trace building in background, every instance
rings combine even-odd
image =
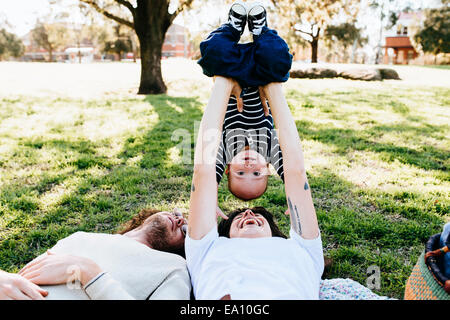
[[[59,48],[52,52],[52,62],[86,63],[93,62],[95,58],[100,58],[99,54],[95,55],[97,49],[93,47],[93,43],[86,39],[83,39],[79,45],[73,44],[73,46]],[[37,45],[33,39],[31,31],[22,37],[22,40],[25,47],[24,55],[21,58],[22,61],[33,62],[48,62],[49,58],[49,52]]]
[[[192,56],[193,52],[193,47],[189,40],[188,41],[187,31],[184,27],[176,24],[172,24],[169,28],[166,34],[165,40],[163,44],[162,50],[162,54],[163,58],[174,57],[181,57],[188,58]]]
[[[402,12],[399,16],[397,23],[392,29],[387,32],[385,39],[383,63],[388,64],[409,64],[410,62],[418,57],[418,53],[413,46],[410,39],[412,27],[419,25],[424,18],[423,12]]]
[[[95,49],[92,47],[79,47],[81,48],[74,47],[70,47],[66,49],[65,48],[64,52],[66,55],[66,62],[71,63],[90,63],[94,62],[94,57]]]
[[[52,62],[58,62],[81,63],[89,63],[97,61],[134,61],[139,58],[138,43],[133,44],[133,50],[136,54],[124,51],[121,55],[103,52],[103,50],[99,45],[95,46],[89,39],[81,39],[80,44],[72,43],[68,46],[55,50],[52,54]],[[162,49],[162,58],[177,57],[191,58],[194,52],[193,44],[188,38],[187,31],[184,27],[173,23],[168,29]],[[33,39],[31,31],[21,38],[25,47],[25,52],[21,59],[23,61],[32,61],[41,62],[48,61],[49,57],[49,53],[44,49],[37,45]]]
[[[30,31],[21,38],[24,46],[24,55],[20,58],[23,62],[24,61],[43,62],[46,61],[48,52],[47,51],[43,49],[38,47],[34,42],[32,38],[32,34],[31,31]]]

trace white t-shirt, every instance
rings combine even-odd
[[[195,298],[199,300],[208,300],[219,299],[228,294],[235,300],[318,299],[319,295],[319,284],[324,266],[323,252],[320,234],[316,239],[308,240],[304,239],[291,229],[289,239],[277,237],[271,237],[251,239],[247,238],[233,238],[219,237],[217,229],[214,228],[200,240],[193,240],[187,234],[185,245],[187,264],[193,286]]]
[[[51,249],[56,254],[70,254],[91,259],[105,272],[95,277],[83,287],[77,286],[73,283],[41,287],[50,292],[46,299],[69,300],[82,300],[86,299],[101,300],[111,300],[134,299],[140,300],[153,299],[190,299],[191,285],[185,259],[177,255],[152,249],[139,242],[124,235],[96,233],[77,232],[61,240]]]

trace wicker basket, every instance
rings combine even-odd
[[[446,278],[442,270],[442,258],[445,253],[449,251],[448,240],[447,241],[447,246],[440,248],[440,234],[436,234],[429,239],[425,247],[424,251],[419,258],[406,284],[404,299],[407,300],[450,300],[450,279]]]

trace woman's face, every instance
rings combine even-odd
[[[244,212],[240,213],[234,217],[230,229],[229,238],[251,238],[272,237],[272,232],[270,226],[268,222],[262,215],[257,213],[253,213],[249,208]]]

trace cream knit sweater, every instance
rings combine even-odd
[[[70,254],[88,258],[97,263],[104,272],[95,277],[83,287],[74,282],[62,285],[50,286],[41,286],[50,293],[46,299],[68,300],[93,299],[112,300],[135,299],[141,300],[150,299],[183,299],[188,300],[190,296],[191,285],[189,276],[186,266],[186,261],[180,256],[152,249],[124,235],[118,235],[78,232],[59,241],[51,250],[57,254]]]

